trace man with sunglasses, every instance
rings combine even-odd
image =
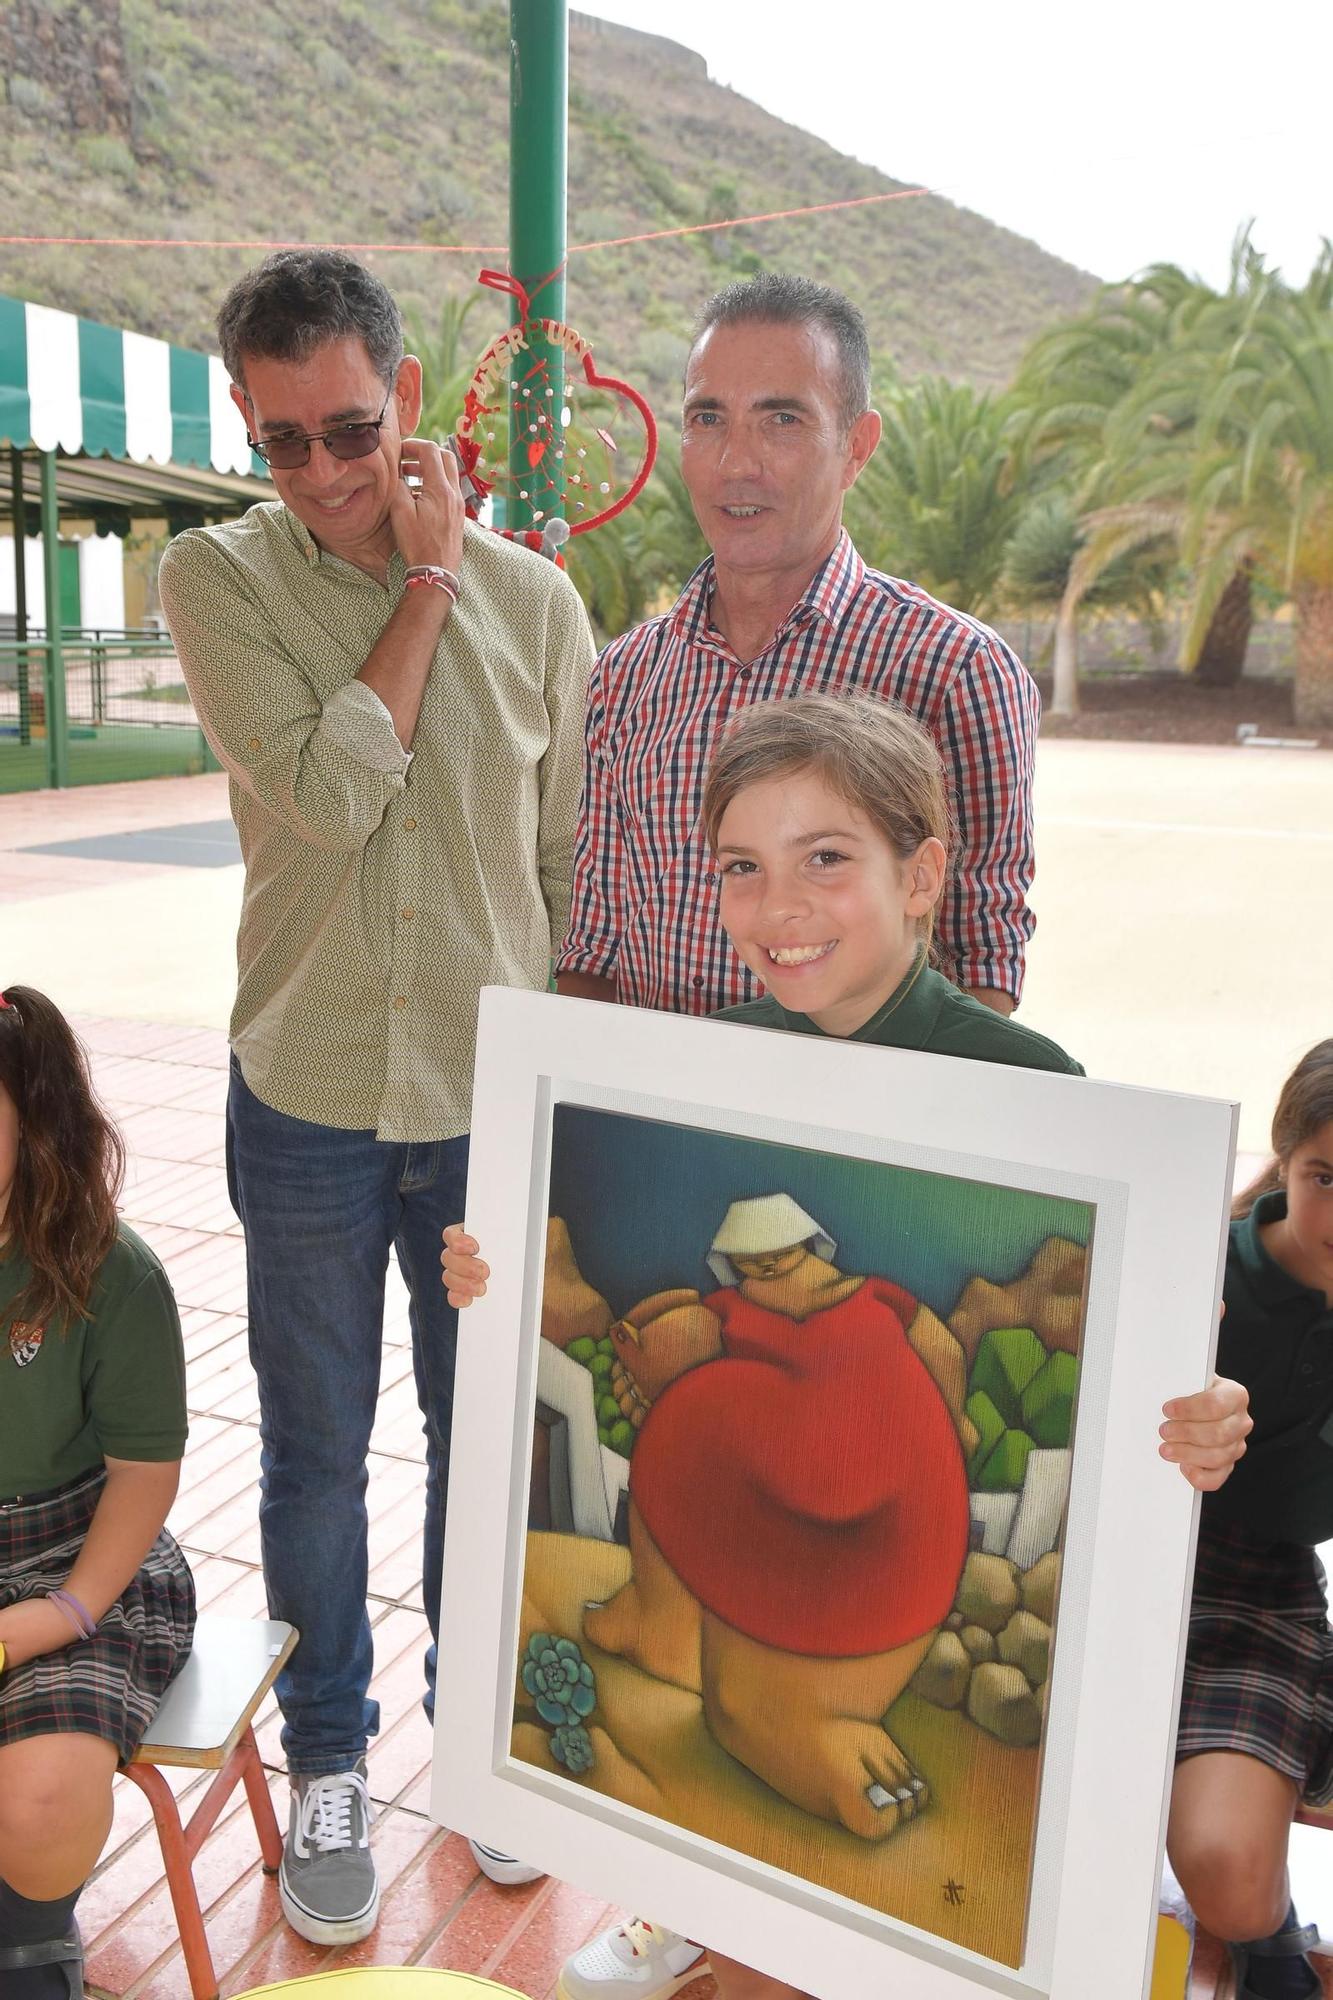
[[[317,1944],[345,1944],[372,1929],[378,1907],[364,1751],[378,1724],[367,1608],[367,1458],[380,1380],[386,1265],[393,1249],[409,1292],[412,1357],[428,1446],[423,1598],[436,1642],[456,1326],[438,1278],[440,1230],[463,1213],[477,993],[486,982],[541,988],[568,919],[591,635],[576,592],[554,564],[467,523],[453,457],[412,432],[421,412],[421,366],[404,350],[398,309],[376,277],[339,253],[278,252],[231,288],[217,323],[234,396],[278,494],[239,520],[177,536],[160,565],[161,594],[192,698],[212,748],[226,769],[246,866],[226,1143],[231,1194],[246,1233],[251,1355],[258,1378],[263,1449],[260,1524],[269,1607],[302,1635],[278,1688],[294,1797],[279,1886],[288,1922]],[[529,1879],[517,1862],[473,1849],[497,1880]],[[435,1643],[427,1653],[428,1709],[435,1681]]]

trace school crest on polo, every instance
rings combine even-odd
[[[45,1328],[16,1320],[11,1325],[8,1338],[11,1353],[16,1364],[21,1367],[27,1366],[35,1358],[43,1343]]]

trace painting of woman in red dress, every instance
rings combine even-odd
[[[928,1787],[880,1722],[922,1661],[952,1605],[969,1544],[966,1456],[977,1440],[963,1409],[967,1375],[961,1346],[934,1312],[888,1279],[839,1271],[832,1239],[788,1194],[732,1202],[714,1238],[708,1264],[724,1283],[706,1296],[688,1289],[653,1295],[610,1329],[622,1372],[645,1410],[630,1471],[631,1577],[611,1599],[584,1612],[585,1638],[656,1677],[702,1696],[707,1727],[726,1750],[793,1804],[873,1841],[884,1838],[926,1808]]]

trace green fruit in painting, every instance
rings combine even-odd
[[[978,1432],[978,1441],[972,1461],[974,1471],[982,1464],[1005,1430],[1004,1420],[991,1399],[983,1390],[977,1390],[967,1398],[964,1410]]]
[[[614,1365],[613,1358],[599,1351],[592,1357],[591,1361],[587,1364],[595,1380],[603,1382],[608,1378]]]
[[[1020,1490],[1022,1486],[1028,1457],[1033,1448],[1033,1440],[1022,1430],[1007,1429],[991,1451],[975,1476],[974,1484],[979,1491],[994,1493]]]
[[[1073,1356],[1061,1350],[1051,1354],[1023,1391],[1021,1407],[1023,1425],[1038,1445],[1050,1448],[1064,1448],[1069,1444],[1079,1365]]]
[[[615,1351],[614,1343],[607,1335],[597,1342],[598,1352],[614,1359]]]
[[[608,1440],[613,1449],[625,1456],[629,1456],[635,1434],[632,1424],[626,1420],[621,1419],[611,1427]]]
[[[597,1351],[597,1343],[589,1337],[581,1337],[570,1342],[565,1352],[581,1363],[587,1365]]]
[[[599,1441],[602,1445],[606,1446],[611,1444],[611,1432],[609,1428],[599,1425],[598,1430]]]
[[[615,1398],[608,1394],[600,1397],[598,1401],[597,1412],[599,1424],[609,1426],[614,1425],[620,1418],[621,1414],[619,1406]]]
[[[980,1341],[968,1386],[971,1393],[985,1392],[1008,1426],[1021,1424],[1020,1406],[1023,1392],[1046,1360],[1046,1351],[1033,1331],[1022,1326],[988,1331]]]

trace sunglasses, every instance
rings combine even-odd
[[[352,461],[368,456],[377,448],[389,403],[394,392],[391,388],[377,419],[338,425],[324,432],[259,439],[247,433],[248,445],[271,467],[284,470],[297,469],[309,463],[312,443],[320,442],[331,455],[340,461]]]

